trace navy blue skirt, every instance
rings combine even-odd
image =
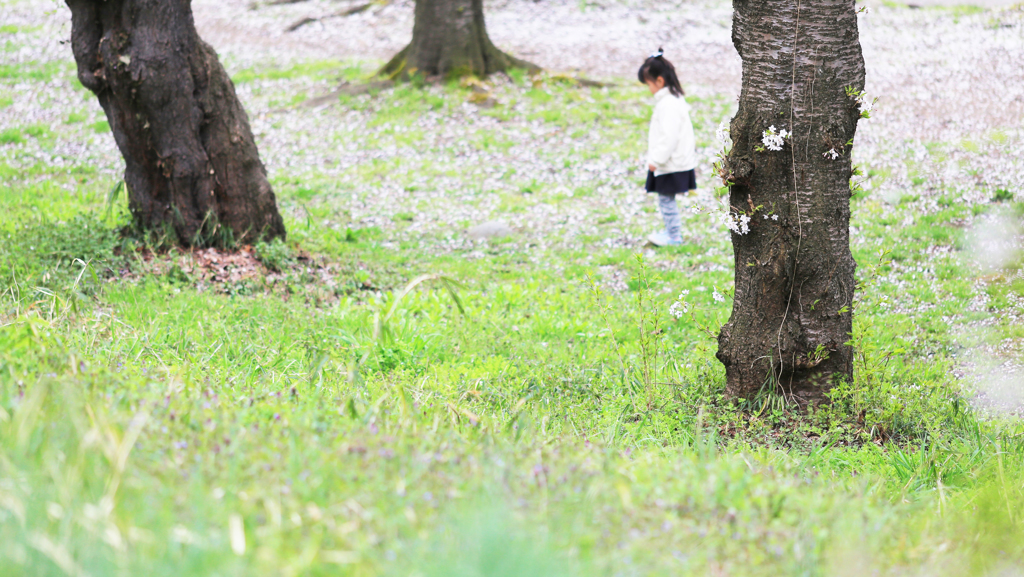
[[[646,191],[650,193],[656,193],[664,195],[672,195],[689,192],[689,191],[697,188],[695,172],[693,169],[682,172],[676,172],[655,176],[653,172],[649,171],[647,176],[646,187]]]

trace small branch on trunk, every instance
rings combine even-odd
[[[320,17],[307,17],[298,21],[287,28],[285,32],[292,32],[308,24],[321,21],[332,18],[350,16],[364,11],[370,8],[373,4],[373,2],[356,5],[345,9],[338,12]]]

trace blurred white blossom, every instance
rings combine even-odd
[[[723,120],[716,131],[716,139],[725,147],[729,147],[732,143],[730,131],[730,126],[728,120]]]
[[[727,227],[733,232],[740,235],[744,235],[749,233],[749,227],[750,217],[745,214],[735,214],[727,212],[723,214],[724,220]]]
[[[860,106],[860,111],[863,117],[868,114],[873,110],[874,105],[874,101],[867,98],[866,94],[862,94],[858,99],[858,103]]]
[[[689,294],[689,290],[684,289],[680,293],[675,302],[670,306],[669,311],[670,315],[671,315],[678,320],[685,314],[689,312],[690,307],[689,303],[685,300],[686,296]]]
[[[864,91],[857,92],[851,88],[847,87],[847,93],[849,96],[853,97],[859,106],[860,114],[861,118],[869,118],[877,98],[870,98],[866,92]]]
[[[763,132],[762,138],[762,142],[767,149],[773,151],[780,151],[783,147],[786,139],[792,134],[784,128],[777,131],[776,127],[773,125]]]

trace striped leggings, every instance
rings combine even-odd
[[[666,231],[669,237],[673,241],[681,241],[681,215],[676,200],[675,195],[670,195],[658,194],[658,202],[660,211],[664,220]]]

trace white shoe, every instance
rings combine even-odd
[[[683,244],[681,240],[672,240],[665,231],[659,231],[651,234],[648,238],[649,243],[657,247],[670,246],[675,246]]]

